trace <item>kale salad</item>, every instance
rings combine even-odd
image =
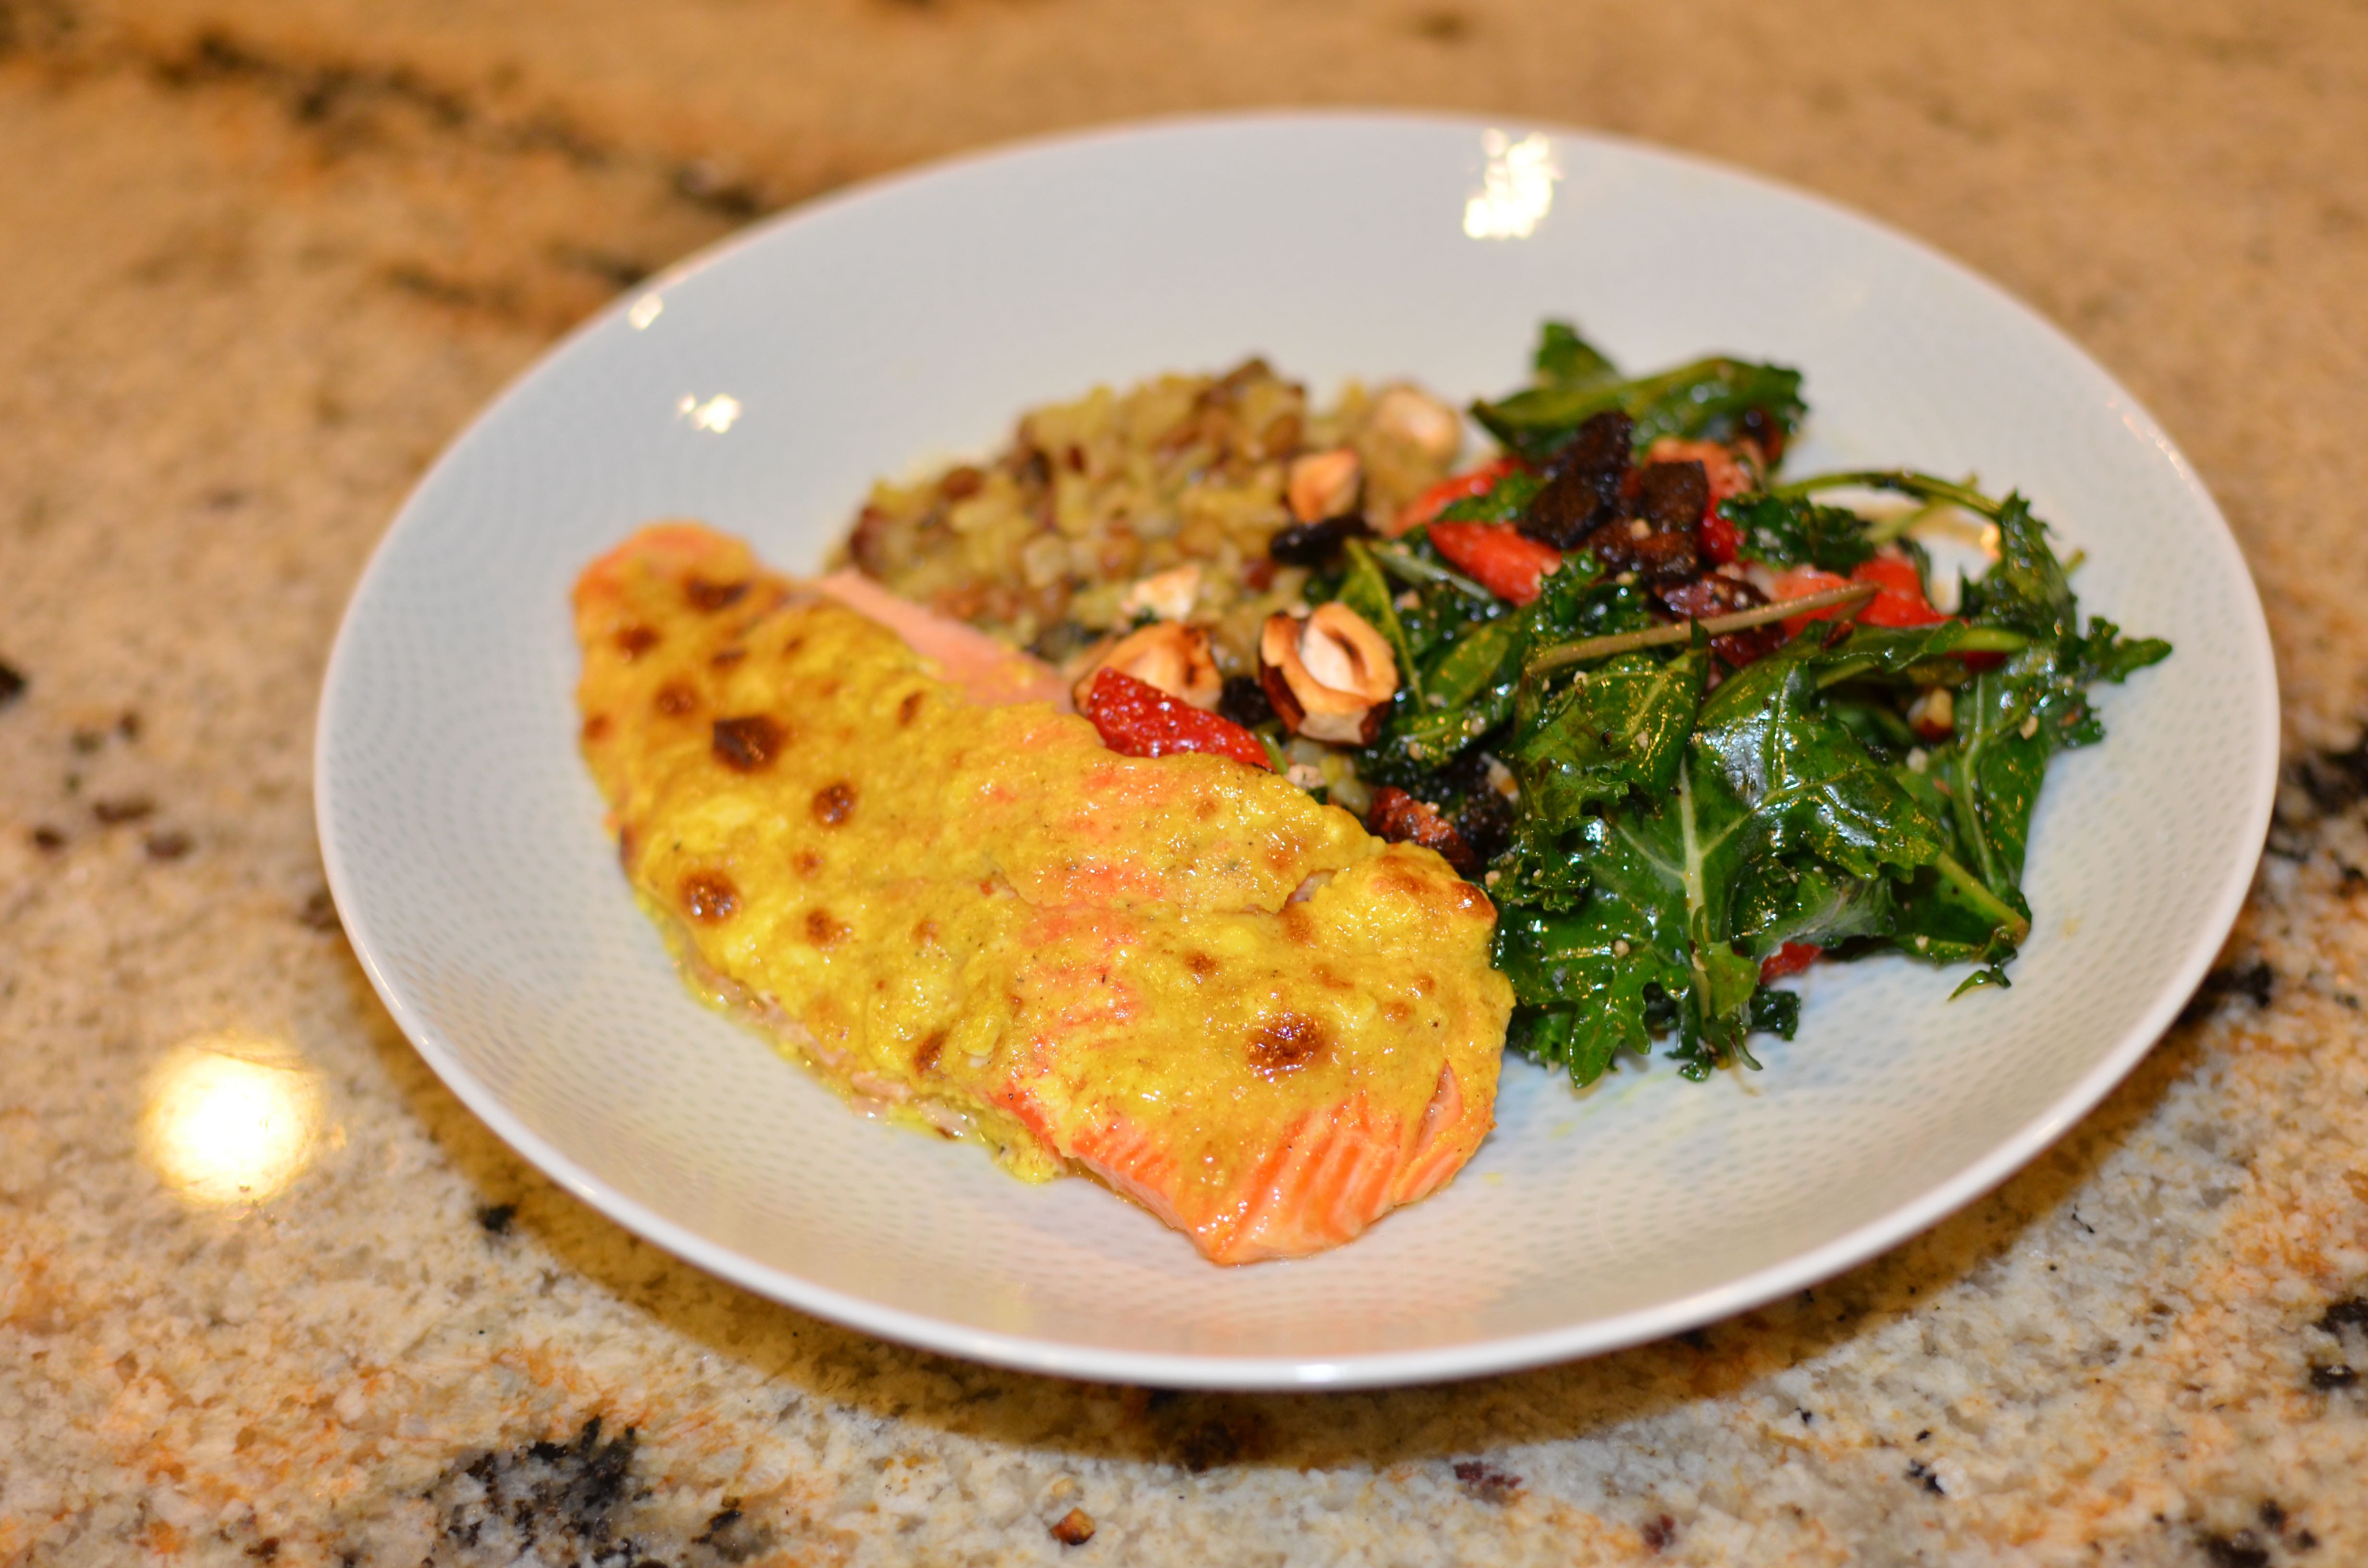
[[[1389,540],[1343,535],[1309,597],[1334,595],[1380,630],[1406,676],[1377,734],[1354,755],[1358,775],[1473,871],[1499,907],[1496,959],[1517,990],[1511,1044],[1587,1083],[1664,1037],[1689,1078],[1749,1057],[1750,1033],[1793,1034],[1799,999],[1769,983],[1814,960],[1896,950],[1930,962],[1979,964],[1959,989],[2007,983],[2007,964],[2032,928],[2021,881],[2032,812],[2051,757],[2104,736],[2089,691],[2167,657],[2169,645],[2080,615],[2068,572],[2025,498],[1904,469],[1778,478],[1785,446],[1805,411],[1797,371],[1720,358],[1629,379],[1565,324],[1547,324],[1529,387],[1472,411],[1506,450]],[[1952,614],[1937,610],[1917,525],[1946,509],[1981,519],[1987,569],[1957,582]],[[1832,504],[1850,494],[1902,498],[1879,511]],[[1304,547],[1282,535],[1277,558]]]

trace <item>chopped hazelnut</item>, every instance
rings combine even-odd
[[[1269,618],[1262,631],[1259,648],[1260,681],[1287,730],[1317,740],[1356,744],[1369,744],[1378,733],[1384,709],[1397,689],[1398,676],[1392,650],[1379,632],[1347,606],[1335,602],[1319,607],[1303,621],[1283,614]]]
[[[1292,517],[1300,523],[1310,524],[1349,513],[1355,506],[1361,478],[1361,465],[1355,451],[1345,447],[1298,458],[1290,468],[1286,496]]]
[[[1087,666],[1072,691],[1081,710],[1095,676],[1102,668],[1114,668],[1203,710],[1214,710],[1223,694],[1223,679],[1216,667],[1207,631],[1175,621],[1160,621],[1143,627],[1116,642]]]

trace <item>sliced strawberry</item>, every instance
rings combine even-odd
[[[1508,525],[1440,521],[1430,524],[1428,537],[1442,556],[1498,597],[1519,606],[1536,599],[1543,576],[1561,566],[1562,552],[1525,535]]]
[[[1500,457],[1459,475],[1452,476],[1432,485],[1398,511],[1387,530],[1392,537],[1402,535],[1417,526],[1430,522],[1454,502],[1486,494],[1500,480],[1521,465],[1512,457]]]
[[[1084,710],[1108,747],[1123,755],[1151,758],[1178,753],[1201,753],[1226,756],[1258,768],[1271,771],[1272,764],[1262,742],[1247,729],[1216,714],[1203,711],[1115,668],[1105,667],[1099,671],[1087,695]]]

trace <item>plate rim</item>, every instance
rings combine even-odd
[[[1837,200],[1760,173],[1679,148],[1547,119],[1356,107],[1177,113],[1110,121],[998,142],[892,171],[783,210],[661,269],[555,339],[473,414],[408,490],[353,584],[324,671],[312,752],[316,835],[329,890],[359,964],[412,1048],[472,1113],[529,1164],[609,1220],[731,1284],[841,1325],[924,1350],[1057,1378],[1188,1388],[1262,1391],[1371,1388],[1440,1382],[1511,1372],[1617,1350],[1723,1319],[1826,1279],[1901,1244],[2002,1184],[2085,1118],[2152,1051],[2204,976],[2245,905],[2271,820],[2281,763],[2281,710],[2275,655],[2259,589],[2225,515],[2191,462],[2145,405],[2067,333],[2001,285],[1928,243]],[[1905,247],[2008,311],[2097,376],[2130,430],[2153,446],[2217,524],[2216,546],[2245,585],[2243,640],[2252,644],[2253,775],[2242,858],[2232,856],[2200,935],[2155,998],[2114,1044],[2040,1113],[1943,1182],[1823,1244],[1707,1289],[1573,1325],[1414,1350],[1369,1352],[1338,1357],[1212,1355],[1111,1348],[962,1324],[818,1283],[734,1252],[617,1190],[520,1120],[394,982],[332,826],[340,810],[329,738],[340,729],[340,692],[356,642],[357,612],[382,577],[393,543],[438,479],[479,442],[488,426],[580,343],[630,312],[634,302],[730,260],[780,231],[988,165],[1138,140],[1315,127],[1521,131],[1746,182]]]

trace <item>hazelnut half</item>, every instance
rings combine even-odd
[[[1271,616],[1263,626],[1259,647],[1259,678],[1269,701],[1288,730],[1313,739],[1363,745],[1375,739],[1399,679],[1388,642],[1369,623],[1343,604],[1323,604],[1303,621],[1287,615]]]
[[[1361,475],[1360,460],[1353,449],[1343,447],[1295,459],[1290,469],[1287,485],[1287,501],[1293,518],[1303,524],[1311,524],[1348,513],[1355,508]]]
[[[1452,460],[1463,444],[1463,417],[1454,408],[1412,386],[1397,383],[1382,392],[1372,416],[1374,427],[1411,447],[1440,464]]]
[[[1215,664],[1206,630],[1175,621],[1158,621],[1143,627],[1114,642],[1090,663],[1072,690],[1080,710],[1095,677],[1102,668],[1113,668],[1201,710],[1214,710],[1222,694],[1223,681]]]

